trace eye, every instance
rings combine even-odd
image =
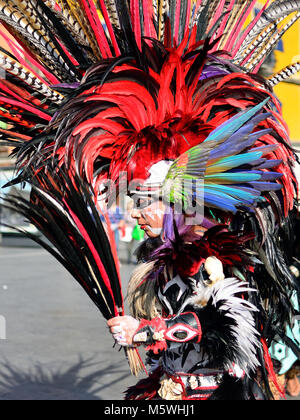
[[[137,198],[135,202],[135,208],[138,209],[143,209],[151,205],[152,201],[151,199],[147,198]]]
[[[178,342],[182,342],[183,343],[191,340],[198,336],[199,332],[193,329],[194,328],[189,328],[188,326],[180,324],[179,324],[170,328],[165,334],[165,338],[170,341]]]

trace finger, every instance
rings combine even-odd
[[[109,328],[111,329],[111,333],[113,334],[117,334],[122,333],[124,336],[123,332],[124,334],[123,328],[119,325],[117,326]]]
[[[120,325],[120,320],[119,318],[121,317],[116,317],[118,318],[114,318],[107,321],[107,323],[110,328],[115,326]]]
[[[113,337],[117,343],[119,345],[125,347],[129,345],[126,339],[123,335],[115,334],[114,333]]]

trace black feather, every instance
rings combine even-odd
[[[31,181],[33,187],[30,201],[20,196],[7,196],[3,198],[5,206],[16,211],[32,223],[48,240],[52,246],[42,239],[26,232],[26,235],[41,245],[55,257],[71,274],[83,288],[100,310],[105,318],[108,319],[116,315],[116,308],[123,308],[123,298],[117,271],[111,251],[109,242],[90,192],[87,187],[83,186],[80,180],[75,176],[75,186],[61,170],[58,175],[41,174],[36,177],[35,181]],[[102,279],[98,264],[92,251],[76,221],[72,214],[75,214],[85,230],[101,260],[110,282],[111,292],[107,287]]]
[[[57,38],[54,33],[50,30],[49,20],[55,30],[68,48],[70,48],[70,51],[79,62],[84,65],[88,65],[86,61],[82,62],[83,58],[81,54],[79,54],[80,49],[79,49],[77,44],[73,41],[70,34],[56,17],[53,13],[50,8],[46,6],[42,0],[35,0],[38,6],[35,9],[36,13],[39,18],[41,23],[47,34],[59,52],[61,56],[68,66],[77,76],[80,81],[81,75],[80,73],[66,54],[57,40]],[[39,9],[43,10],[44,16],[40,13]],[[33,7],[35,7],[31,0],[30,1]],[[45,20],[44,15],[46,18]]]

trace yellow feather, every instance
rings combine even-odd
[[[241,1],[236,4],[231,12],[231,14],[224,31],[225,36],[224,37],[223,36],[219,45],[219,49],[222,50],[225,46],[231,33],[230,28],[233,28],[237,22],[241,17],[243,13],[243,5]]]
[[[168,0],[161,0],[159,5],[158,18],[158,38],[161,42],[164,38],[165,20],[165,14],[169,5]]]
[[[74,17],[82,29],[89,42],[91,48],[96,59],[101,60],[101,54],[95,37],[87,18],[86,18],[84,10],[80,6],[80,2],[73,0],[58,0],[63,8],[68,8],[70,12]]]

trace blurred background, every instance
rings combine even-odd
[[[137,381],[130,374],[124,352],[114,347],[104,320],[82,290],[57,262],[43,250],[22,235],[18,234],[12,229],[1,226],[0,236],[0,400],[32,399],[37,400],[94,400],[122,400],[122,392]],[[143,238],[143,234],[137,228],[129,216],[130,206],[128,201],[127,215],[121,214],[117,206],[111,209],[111,218],[121,263],[122,279],[125,291],[130,274],[134,268],[134,251]],[[282,104],[284,117],[290,129],[290,138],[295,147],[300,149],[300,73],[276,87],[275,92]],[[267,77],[291,63],[300,60],[300,21],[298,21],[279,42],[275,51],[268,59],[262,70],[262,74]],[[3,146],[0,150],[0,188],[13,177],[14,160],[10,158],[10,150]],[[3,209],[0,202],[0,217],[2,222],[14,226],[19,226],[36,233],[35,229],[22,220],[18,215]],[[6,194],[16,193],[28,196],[30,192],[27,187],[21,190],[17,186],[6,190]],[[258,13],[259,7],[266,2],[261,0],[253,13]],[[300,170],[296,169],[300,180]]]

